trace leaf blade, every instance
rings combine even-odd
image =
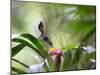
[[[22,73],[20,74],[25,74],[26,72],[22,70],[18,69],[20,68],[12,67],[12,71],[19,73],[18,74]]]
[[[29,66],[28,66],[22,62],[16,59],[12,58],[12,60],[20,64],[21,65],[22,65],[27,68],[29,68]]]
[[[42,55],[40,51],[31,44],[25,40],[18,38],[12,39],[13,42],[18,42],[27,46],[30,48],[31,48],[37,52],[40,56],[44,58],[44,57],[43,53]]]
[[[26,45],[20,44],[12,48],[12,57],[13,57],[22,50],[25,46]]]
[[[44,48],[43,46],[37,38],[29,34],[22,34],[21,36],[28,39],[29,40],[34,44],[35,44],[37,48],[41,49],[45,49]]]

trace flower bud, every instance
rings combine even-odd
[[[63,56],[63,54],[61,50],[56,48],[50,48],[48,51],[48,53],[51,57],[56,67],[56,70],[59,71],[61,60],[61,56]]]

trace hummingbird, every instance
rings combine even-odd
[[[44,31],[44,27],[43,22],[39,22],[41,23],[38,25],[38,27],[41,33],[40,38],[47,43],[52,47],[53,47],[53,43],[52,42],[49,38],[45,33]]]

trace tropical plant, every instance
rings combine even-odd
[[[12,73],[18,73],[16,74],[25,73],[30,73],[45,72],[64,71],[74,70],[78,70],[95,69],[96,67],[96,48],[95,44],[96,40],[95,41],[96,29],[96,18],[95,13],[96,15],[96,10],[95,6],[74,5],[54,4],[37,3],[25,2],[27,3],[21,2],[15,2],[15,8],[12,8],[13,15],[12,16],[13,20],[12,21],[13,26],[12,28],[12,32],[18,32],[18,33],[22,30],[23,30],[21,34],[18,34],[18,36],[14,38],[12,38],[12,58],[11,56],[12,62]],[[39,38],[35,36],[32,32],[24,33],[23,34],[24,31],[27,32],[26,30],[27,26],[24,29],[22,25],[26,25],[30,22],[30,18],[33,14],[35,18],[36,18],[38,14],[36,13],[37,11],[42,17],[45,22],[41,20],[37,26],[39,31],[40,31],[40,35]],[[30,10],[26,12],[23,15],[22,12],[28,10]],[[30,59],[31,62],[25,62]],[[25,19],[20,20],[23,16]],[[26,58],[23,60],[20,59],[24,57]],[[24,16],[27,15],[26,17]],[[16,11],[15,9],[16,7]]]
[[[80,44],[78,47],[79,48],[73,48],[68,50],[64,52],[63,57],[61,61],[63,62],[57,66],[61,66],[60,67],[59,71],[70,70],[85,69],[90,69],[95,68],[95,61],[92,59],[95,59],[95,51],[90,51],[90,53],[84,51],[88,51],[89,50],[87,47],[87,50],[85,46],[84,49],[82,45],[82,48]],[[23,63],[18,60],[13,58],[16,54],[20,52],[25,46],[29,46],[27,47],[31,48],[39,54],[39,56],[41,56],[44,61],[40,63],[40,64],[44,62],[45,63],[46,61],[44,60],[47,60],[48,64],[47,63],[42,67],[45,69],[44,72],[57,71],[59,70],[56,69],[57,65],[55,67],[54,63],[51,58],[49,54],[48,55],[48,50],[45,49],[43,45],[42,41],[41,41],[33,36],[29,34],[21,34],[20,36],[27,39],[28,40],[25,40],[21,38],[16,38],[12,39],[12,42],[17,42],[21,43],[16,46],[12,48],[12,61],[14,61],[18,63],[28,69],[29,69],[29,66]],[[14,71],[20,73],[28,73],[27,71],[25,72],[24,71],[19,69],[15,67],[12,67],[12,71]],[[36,72],[42,72],[40,71],[35,71]],[[34,68],[36,69],[38,65]],[[34,71],[34,70],[33,69],[32,74]],[[92,49],[91,46],[90,49]],[[40,68],[42,68],[41,66]],[[30,73],[32,72],[28,72]]]

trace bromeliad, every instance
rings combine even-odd
[[[61,62],[61,56],[63,56],[63,52],[61,50],[57,48],[50,48],[48,51],[48,53],[51,57],[56,67],[56,71],[59,71]]]

